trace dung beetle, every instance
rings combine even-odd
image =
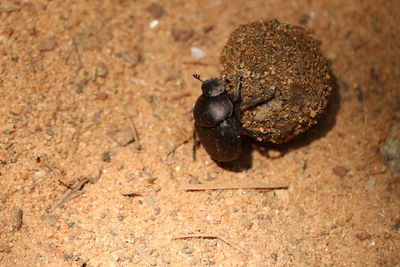
[[[255,138],[274,133],[272,132],[258,134],[247,129],[242,128],[239,120],[241,107],[247,106],[247,108],[270,100],[273,96],[274,92],[269,97],[252,100],[239,104],[240,98],[241,77],[237,74],[237,83],[235,95],[230,95],[226,93],[225,88],[221,81],[217,78],[211,78],[203,81],[197,73],[192,76],[202,82],[201,88],[202,93],[197,100],[193,110],[195,132],[206,151],[212,159],[218,162],[229,162],[238,159],[241,154],[241,135],[246,135]]]

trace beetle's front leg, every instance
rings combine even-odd
[[[265,97],[261,97],[256,99],[250,100],[240,104],[241,109],[244,110],[253,107],[262,103],[266,103],[270,101],[274,98],[276,89],[275,90],[275,86],[273,90],[273,91],[269,96]]]

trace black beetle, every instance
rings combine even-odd
[[[270,96],[266,98],[262,98],[239,104],[240,98],[240,88],[241,84],[239,74],[237,77],[237,86],[235,95],[228,95],[222,82],[217,78],[211,78],[204,81],[196,73],[192,76],[202,82],[202,94],[197,100],[193,112],[194,118],[195,132],[199,138],[205,149],[212,159],[218,162],[228,162],[238,159],[241,153],[241,135],[247,135],[253,137],[261,137],[271,133],[258,134],[246,129],[242,128],[240,122],[240,108],[243,106],[253,106],[263,102],[269,101],[272,97],[274,93]]]

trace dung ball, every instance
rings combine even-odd
[[[267,141],[279,144],[287,142],[300,135],[315,125],[327,107],[329,95],[332,91],[329,62],[322,54],[320,48],[321,42],[317,40],[304,28],[283,23],[276,20],[263,20],[239,26],[231,35],[222,52],[220,59],[222,67],[221,76],[228,91],[233,95],[237,82],[236,76],[241,75],[241,103],[262,99],[268,99],[268,101],[262,102],[241,111],[240,120],[243,128],[260,134],[272,132],[272,134],[261,137],[261,141]]]

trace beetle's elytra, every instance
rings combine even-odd
[[[211,78],[203,82],[198,75],[194,75],[194,77],[202,82],[202,94],[197,100],[193,112],[195,124],[195,130],[199,138],[205,149],[212,159],[219,162],[226,162],[235,160],[241,155],[241,141],[239,132],[240,124],[236,114],[234,114],[234,104],[230,96],[225,93],[225,88],[218,78]]]

